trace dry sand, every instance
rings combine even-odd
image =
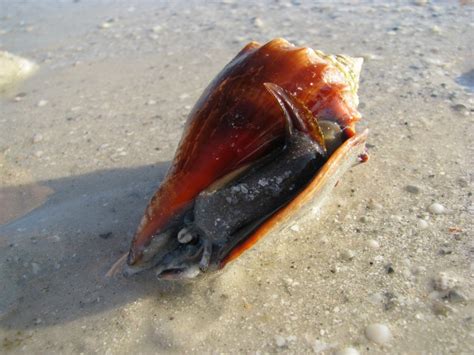
[[[29,2],[4,1],[0,3],[0,49],[38,62],[40,69],[35,76],[4,93],[0,101],[0,283],[0,353],[277,353],[373,354],[382,353],[473,353],[473,213],[472,200],[474,89],[472,44],[474,40],[473,7],[469,2],[405,1],[394,2],[368,1],[317,2],[309,1],[216,2],[192,1],[70,1],[45,1]],[[174,153],[188,111],[202,90],[229,59],[249,40],[265,41],[278,36],[331,53],[365,57],[359,94],[364,118],[359,128],[370,127],[370,162],[347,173],[318,218],[307,215],[282,232],[274,233],[221,272],[190,283],[159,282],[151,272],[128,278],[104,279],[104,273],[126,249],[150,195],[159,184]]]

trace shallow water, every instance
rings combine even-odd
[[[1,220],[19,217],[0,226],[0,322],[1,352],[109,353],[198,352],[251,352],[328,353],[350,346],[362,353],[473,353],[472,212],[472,147],[474,100],[472,90],[474,26],[472,5],[455,2],[417,2],[340,1],[336,2],[284,1],[237,2],[230,0],[219,2],[187,1],[49,1],[0,3],[0,48],[39,63],[40,72],[0,98]],[[150,195],[164,176],[191,106],[214,75],[251,39],[264,42],[277,36],[330,53],[344,53],[365,58],[359,93],[363,118],[358,129],[369,127],[370,161],[346,174],[319,216],[307,215],[286,230],[272,234],[221,272],[191,283],[158,282],[152,273],[110,280],[103,277],[108,269],[126,250]],[[363,330],[371,323],[386,323],[394,338],[382,347],[366,338]],[[449,273],[451,282],[446,290],[434,289],[440,271]],[[445,206],[443,215],[428,211],[434,201]],[[49,192],[36,199],[30,193],[40,186]]]

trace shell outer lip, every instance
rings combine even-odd
[[[341,177],[350,167],[367,161],[368,157],[365,145],[368,135],[368,129],[356,134],[348,139],[333,153],[306,188],[302,191],[288,204],[275,213],[263,223],[239,245],[233,249],[221,262],[219,266],[221,269],[228,263],[236,259],[247,250],[251,248],[261,239],[273,230],[279,227],[284,227],[284,222],[287,221],[313,199],[317,199],[316,204],[321,205],[327,197],[329,193]]]

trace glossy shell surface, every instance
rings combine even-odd
[[[346,139],[355,135],[354,123],[361,117],[357,111],[357,87],[362,60],[342,56],[329,56],[309,48],[298,48],[283,39],[275,39],[264,45],[252,42],[245,46],[208,86],[190,113],[184,132],[169,170],[163,182],[151,200],[133,239],[128,260],[128,265],[133,265],[141,259],[143,251],[153,238],[166,228],[172,220],[186,209],[199,193],[221,177],[267,154],[283,141],[285,120],[282,111],[263,84],[269,83],[276,84],[290,93],[319,119],[335,121],[343,128]]]

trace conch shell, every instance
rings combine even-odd
[[[160,278],[192,277],[211,268],[218,268],[239,255],[281,222],[313,199],[315,203],[320,203],[348,167],[366,159],[365,150],[366,131],[357,135],[354,125],[360,118],[357,92],[362,59],[339,55],[333,56],[305,47],[296,47],[283,39],[275,39],[264,45],[254,42],[249,43],[225,67],[209,85],[196,103],[190,114],[171,166],[163,182],[150,201],[133,239],[127,261],[129,273],[155,267]]]

